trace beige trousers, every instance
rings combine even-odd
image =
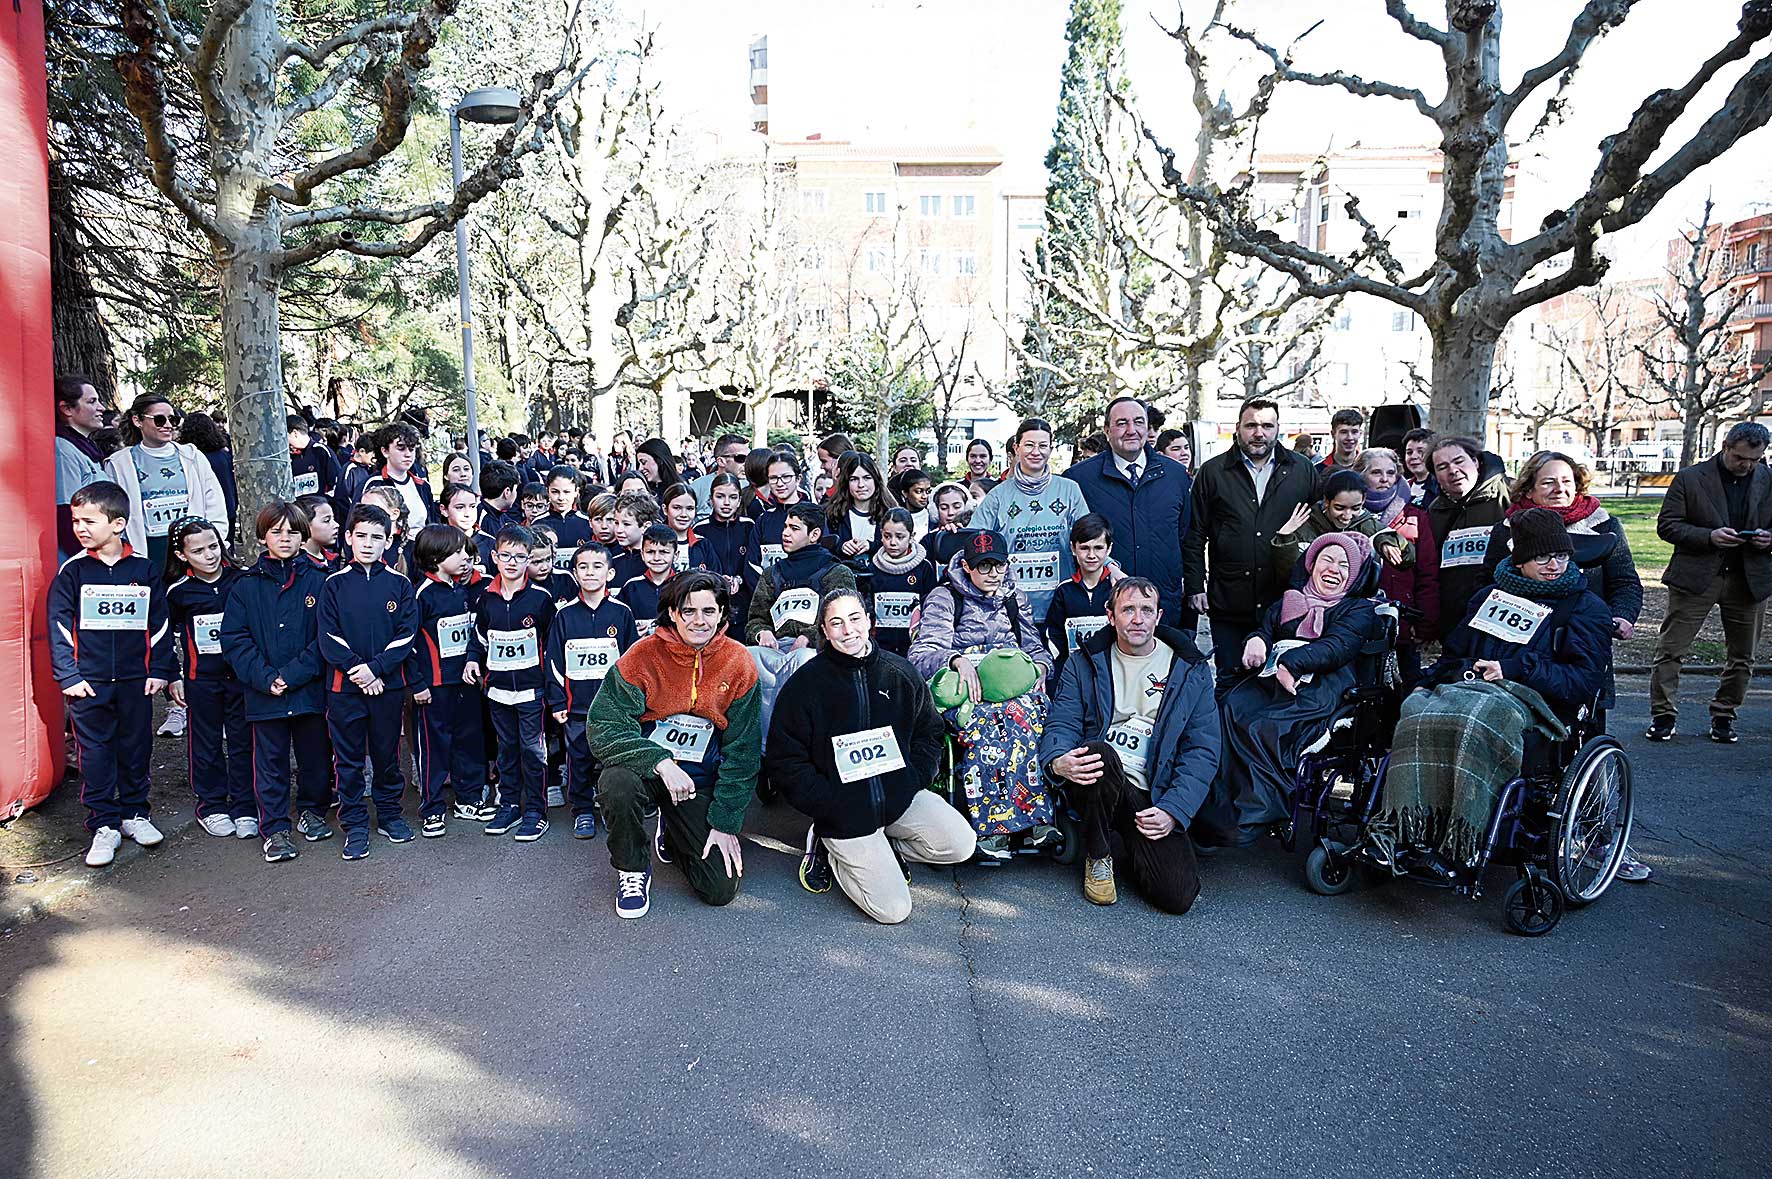
[[[1724,669],[1709,709],[1712,716],[1732,719],[1746,698],[1766,604],[1754,600],[1744,577],[1738,573],[1718,576],[1705,593],[1693,594],[1669,587],[1666,613],[1655,650],[1650,686],[1651,717],[1674,717],[1677,713],[1681,668],[1699,631],[1712,609],[1720,609],[1724,638]]]
[[[976,835],[969,821],[943,799],[927,790],[919,791],[901,817],[885,827],[866,836],[844,839],[823,839],[837,884],[864,912],[880,923],[895,924],[908,919],[912,905],[909,887],[894,856],[889,840],[896,840],[905,860],[929,864],[949,864],[968,860],[975,851]]]

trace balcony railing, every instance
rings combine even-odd
[[[1729,322],[1734,323],[1749,322],[1761,320],[1772,320],[1772,302],[1752,302],[1743,304],[1730,314]]]

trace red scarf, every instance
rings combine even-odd
[[[1565,526],[1570,526],[1584,519],[1599,509],[1601,505],[1595,496],[1579,494],[1572,503],[1565,507],[1545,508],[1558,514]],[[1532,503],[1528,500],[1521,500],[1512,504],[1507,508],[1506,515],[1510,517],[1518,512],[1540,506]]]

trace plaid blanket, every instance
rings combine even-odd
[[[1467,863],[1474,859],[1501,787],[1520,772],[1526,735],[1531,731],[1560,741],[1568,729],[1536,691],[1518,683],[1471,680],[1416,691],[1403,701],[1384,784],[1381,810],[1375,826],[1397,835],[1406,845],[1433,846],[1454,863]]]

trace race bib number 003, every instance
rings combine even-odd
[[[1552,611],[1549,605],[1538,603],[1498,590],[1493,590],[1470,621],[1472,628],[1509,643],[1522,644],[1530,642]]]
[[[1126,768],[1142,776],[1145,768],[1150,741],[1154,731],[1154,721],[1135,715],[1111,727],[1105,735],[1105,741],[1115,749]]]
[[[906,766],[896,735],[891,728],[883,726],[850,734],[834,736],[832,740],[838,774],[842,783],[848,784],[874,776],[902,769]]]
[[[1483,527],[1472,527],[1453,530],[1447,537],[1442,547],[1441,568],[1467,567],[1482,564],[1488,547],[1490,529]]]
[[[515,671],[536,667],[539,663],[539,651],[537,633],[534,627],[517,630],[492,630],[487,633],[487,669],[494,672]]]
[[[219,634],[223,619],[223,613],[192,615],[190,623],[192,637],[197,653],[205,655],[218,655],[222,652]]]
[[[594,638],[569,639],[564,643],[565,663],[565,673],[568,679],[577,681],[590,680],[602,680],[618,658],[617,639],[608,637]]]
[[[918,595],[908,592],[888,592],[875,595],[874,601],[877,627],[908,630],[919,603]]]
[[[710,748],[714,725],[710,720],[688,714],[676,714],[659,720],[650,736],[651,740],[665,749],[674,761],[700,764],[705,758]]]
[[[116,586],[86,585],[81,588],[79,623],[81,629],[92,631],[109,630],[144,631],[148,630],[149,592],[148,586]]]

